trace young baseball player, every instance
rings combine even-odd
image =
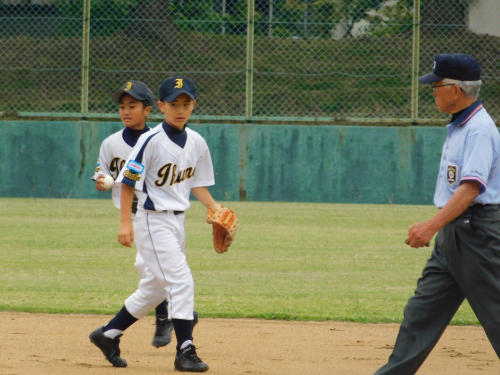
[[[154,101],[154,95],[144,83],[136,81],[130,81],[114,93],[113,98],[114,102],[119,105],[119,113],[125,128],[106,138],[102,143],[96,169],[93,178],[97,190],[108,191],[103,185],[103,180],[106,175],[111,176],[116,180],[125,162],[140,136],[150,130],[146,123],[146,119],[150,112]],[[168,318],[168,309],[166,299],[156,306],[156,329],[152,344],[156,347],[163,347],[171,341],[172,323]],[[115,182],[111,192],[115,207],[120,208],[121,183]],[[135,266],[141,278],[146,278],[145,264],[141,256],[137,252]],[[134,195],[132,206],[132,214],[135,215],[137,208],[137,199]]]
[[[173,77],[164,81],[159,89],[160,99],[158,104],[165,117],[165,121],[149,132],[141,136],[116,180],[122,183],[121,206],[121,222],[117,240],[123,245],[130,247],[135,238],[136,246],[146,265],[146,276],[140,280],[138,290],[127,299],[123,308],[105,327],[98,328],[90,335],[91,339],[103,352],[110,363],[117,367],[126,367],[126,361],[120,357],[119,338],[126,329],[149,312],[152,308],[169,296],[172,320],[177,340],[177,352],[174,364],[175,370],[186,372],[204,372],[209,368],[197,355],[192,336],[194,313],[194,281],[184,253],[185,247],[184,213],[190,206],[190,192],[211,212],[219,207],[211,196],[206,187],[215,184],[210,152],[204,139],[196,132],[185,127],[195,105],[195,84],[185,77]],[[134,190],[138,196],[139,201],[136,219],[131,221],[131,206]]]

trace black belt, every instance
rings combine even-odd
[[[148,213],[149,212],[156,212],[160,213],[161,212],[166,212],[164,213],[173,212],[174,214],[175,215],[179,215],[184,213],[184,211],[177,211],[167,210],[159,211],[147,210],[143,210]]]
[[[463,214],[471,214],[483,212],[491,212],[500,211],[500,204],[488,204],[484,205],[480,204],[474,204],[466,209]]]

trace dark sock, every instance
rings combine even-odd
[[[156,315],[157,317],[162,316],[168,316],[168,304],[166,300],[165,300],[159,304],[156,308]]]
[[[124,331],[139,319],[134,318],[126,309],[124,305],[123,307],[120,311],[103,329],[104,333],[105,332],[112,329],[117,329],[123,331]]]
[[[192,325],[193,321],[191,320],[172,319],[173,324],[175,333],[177,340],[177,352],[179,352],[181,345],[187,340],[193,340],[192,333]]]

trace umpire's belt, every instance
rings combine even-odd
[[[476,204],[467,208],[460,216],[478,214],[479,216],[483,216],[487,214],[487,213],[496,212],[500,212],[500,205],[498,204],[488,204],[484,205],[480,204]]]

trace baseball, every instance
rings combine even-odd
[[[114,181],[113,177],[107,175],[102,178],[101,181],[101,186],[106,189],[109,189],[114,186]]]

